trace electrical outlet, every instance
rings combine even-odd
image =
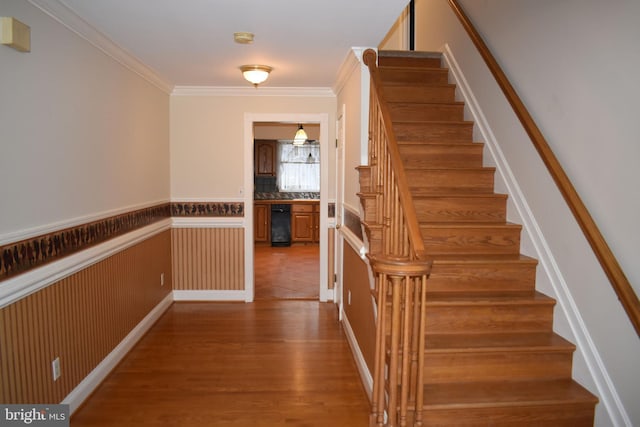
[[[160,278],[160,285],[163,286],[164,286],[164,273],[161,273]]]
[[[54,381],[56,381],[61,375],[60,362],[59,356],[52,361],[52,376]]]

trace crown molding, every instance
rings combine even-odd
[[[62,0],[27,0],[33,5],[57,21],[107,55],[122,65],[140,76],[167,94],[171,94],[174,86],[171,82],[161,76],[154,70],[145,64],[129,52],[119,46],[81,17],[70,7]]]
[[[367,47],[352,47],[350,51],[347,54],[343,62],[338,71],[337,77],[332,89],[335,94],[338,94],[343,88],[355,70],[360,67],[364,66],[363,59],[362,61],[363,54]]]
[[[207,86],[175,86],[171,94],[173,96],[235,96],[256,97],[265,96],[272,97],[276,96],[289,97],[328,97],[333,98],[335,95],[331,88],[325,87],[260,87],[256,88],[250,87],[229,87]]]

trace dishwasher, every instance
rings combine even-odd
[[[271,246],[291,246],[291,204],[271,204]]]

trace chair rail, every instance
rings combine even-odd
[[[531,116],[520,98],[491,52],[469,18],[466,14],[457,0],[448,0],[451,7],[472,40],[494,77],[534,145],[577,221],[600,263],[637,333],[640,337],[640,301],[629,281],[596,224],[542,133]]]

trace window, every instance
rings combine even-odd
[[[294,145],[290,142],[278,141],[277,166],[277,184],[279,191],[286,192],[320,192],[320,165],[319,161],[320,153],[319,144],[308,143],[304,145],[298,146]]]

